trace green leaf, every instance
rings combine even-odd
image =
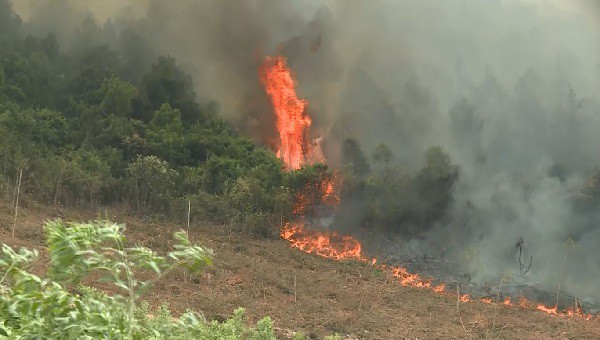
[[[117,281],[113,282],[113,284],[127,291],[129,290],[129,288],[124,282],[120,281]]]

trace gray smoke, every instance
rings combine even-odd
[[[399,163],[410,172],[422,167],[425,148],[441,144],[461,168],[450,225],[437,226],[430,238],[439,244],[444,240],[451,240],[456,226],[463,224],[467,215],[469,234],[448,244],[457,254],[469,248],[476,254],[467,265],[480,278],[499,278],[507,268],[514,269],[513,247],[520,237],[524,238],[526,253],[535,256],[528,278],[552,288],[561,281],[562,287],[583,298],[600,297],[600,218],[577,206],[594,199],[585,195],[591,178],[600,165],[600,7],[597,1],[490,0],[430,1],[360,1],[356,0],[283,2],[278,0],[152,1],[51,1],[35,0],[28,6],[17,0],[16,9],[31,19],[32,32],[55,31],[64,49],[77,48],[83,18],[92,14],[99,26],[94,38],[121,49],[132,45],[122,41],[130,34],[137,36],[140,63],[148,65],[160,54],[171,54],[193,76],[199,100],[217,103],[222,116],[261,142],[268,142],[264,135],[273,129],[269,104],[257,76],[263,54],[285,53],[298,78],[300,97],[307,99],[314,122],[313,136],[322,136],[331,161],[336,162],[340,142],[349,136],[358,140],[366,152],[383,142],[393,149]],[[416,243],[422,247],[431,242]]]

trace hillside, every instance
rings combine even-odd
[[[281,337],[285,338],[295,331],[301,331],[315,339],[337,332],[349,338],[370,339],[449,339],[453,338],[544,339],[597,339],[600,335],[600,320],[585,321],[581,319],[551,316],[538,311],[484,304],[480,302],[460,303],[457,310],[456,295],[441,295],[420,289],[400,286],[396,279],[377,273],[368,265],[352,262],[338,262],[303,253],[288,246],[285,241],[257,239],[230,232],[228,228],[208,224],[191,226],[191,239],[214,249],[216,253],[214,266],[201,273],[198,277],[184,281],[183,273],[176,273],[162,281],[146,296],[152,307],[166,302],[177,312],[192,309],[203,313],[207,319],[222,320],[230,316],[236,307],[244,306],[253,322],[267,314],[272,317]],[[69,220],[89,220],[98,217],[95,213],[87,211],[59,211],[29,202],[22,208],[15,239],[10,237],[13,218],[9,207],[2,203],[0,217],[0,239],[9,245],[37,248],[44,254],[44,239],[41,227],[44,220],[60,217]],[[182,225],[135,218],[116,211],[110,211],[108,216],[127,225],[126,233],[131,243],[146,245],[160,252],[169,249],[170,235]],[[47,259],[42,254],[36,270],[44,269]]]
[[[27,6],[13,0],[0,0],[0,244],[40,250],[31,275],[28,265],[37,253],[0,248],[0,336],[155,338],[273,338],[270,317],[280,338],[293,338],[296,331],[316,339],[338,333],[349,339],[446,338],[599,339],[600,317],[585,313],[600,313],[600,179],[599,50],[585,20],[562,20],[564,9],[514,2],[431,5],[426,2],[396,2],[347,6],[345,0],[320,8],[296,8],[291,2],[231,1],[101,1],[33,1]],[[547,314],[525,305],[527,300],[550,313],[575,313],[577,317]],[[247,327],[240,313],[230,317],[239,307],[245,308],[252,324]],[[555,31],[582,35],[580,40],[555,35]],[[44,230],[44,222],[58,218],[75,224],[52,223]],[[157,308],[166,302],[179,318]],[[136,304],[142,296],[152,308]],[[148,282],[157,282],[151,291],[144,291]],[[514,306],[492,303],[496,298]]]

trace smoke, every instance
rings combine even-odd
[[[399,165],[413,173],[423,166],[423,153],[429,146],[442,145],[460,168],[460,179],[454,189],[454,205],[447,211],[448,221],[436,227],[428,238],[459,253],[469,246],[479,254],[470,266],[478,278],[501,276],[505,268],[516,268],[512,247],[523,236],[526,252],[534,257],[528,278],[554,289],[557,284],[583,298],[598,299],[600,276],[600,219],[598,198],[585,193],[598,184],[590,180],[600,165],[600,7],[596,1],[525,0],[457,1],[360,1],[356,0],[283,2],[278,0],[152,1],[51,1],[35,0],[28,6],[16,1],[14,7],[24,15],[32,32],[55,31],[64,50],[77,49],[81,41],[83,17],[95,17],[98,27],[94,37],[148,68],[158,55],[171,54],[192,75],[199,101],[218,103],[219,113],[247,134],[264,143],[272,142],[274,131],[270,105],[258,78],[258,69],[265,54],[283,53],[296,73],[300,98],[308,99],[315,137],[324,137],[323,145],[330,161],[336,162],[343,139],[354,137],[368,154],[381,142],[392,149]],[[466,223],[469,232],[456,239],[456,227]]]

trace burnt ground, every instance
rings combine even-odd
[[[315,339],[337,332],[350,339],[600,339],[600,319],[589,320],[549,315],[537,310],[488,304],[477,301],[457,304],[456,293],[439,294],[418,288],[404,287],[388,274],[377,270],[366,264],[354,262],[338,262],[303,253],[290,247],[285,241],[254,239],[232,231],[227,227],[212,225],[191,225],[191,240],[214,249],[216,253],[214,265],[194,278],[185,280],[183,273],[173,273],[155,286],[145,298],[153,307],[166,302],[177,313],[189,309],[202,312],[207,319],[225,320],[237,307],[244,307],[252,322],[267,315],[272,318],[281,338],[287,338],[295,331],[301,331]],[[83,221],[97,218],[94,212],[61,210],[38,206],[30,202],[21,207],[15,239],[9,235],[13,223],[12,210],[4,203],[0,203],[0,242],[15,246],[24,246],[40,250],[42,254],[36,271],[42,271],[47,261],[44,251],[43,221],[60,217],[64,220]],[[168,251],[172,233],[183,226],[172,223],[151,221],[132,217],[122,213],[109,212],[113,220],[127,225],[126,233],[130,242],[147,246],[159,251]]]
[[[418,273],[424,278],[431,281],[432,285],[443,284],[447,287],[454,289],[458,286],[461,293],[467,294],[473,299],[487,299],[503,301],[508,298],[513,304],[524,303],[535,305],[554,306],[558,303],[558,311],[573,310],[577,309],[583,313],[591,315],[600,315],[600,300],[591,298],[585,300],[561,290],[557,293],[556,288],[545,286],[531,279],[527,274],[528,270],[531,266],[527,267],[527,262],[519,268],[520,264],[516,258],[512,270],[507,269],[504,278],[479,281],[473,280],[474,273],[470,273],[462,264],[465,260],[460,254],[437,256],[430,253],[419,253],[407,246],[402,246],[400,241],[393,242],[385,238],[380,238],[378,248],[375,253],[380,254],[379,258],[388,266],[401,266],[407,268],[410,273]],[[393,247],[382,248],[381,243],[392,243]]]

